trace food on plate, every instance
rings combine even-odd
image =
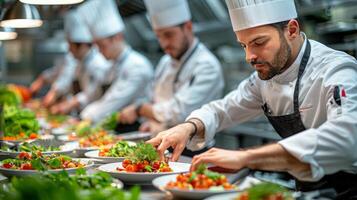
[[[219,173],[211,171],[207,169],[206,165],[200,165],[195,171],[187,173],[182,173],[178,175],[177,174],[176,181],[172,181],[167,184],[165,188],[174,189],[197,190],[227,190],[236,189],[236,186],[233,185],[227,182],[227,177]]]
[[[69,118],[69,116],[65,115],[55,115],[49,114],[46,116],[46,120],[48,124],[49,122],[50,127],[53,128],[57,128],[62,126]]]
[[[132,172],[148,172],[152,173],[163,172],[170,172],[174,171],[172,170],[167,162],[159,161],[159,156],[155,148],[150,144],[142,143],[140,143],[135,146],[133,151],[124,159],[122,163],[122,167],[117,167],[118,172],[119,171]]]
[[[6,159],[1,162],[1,167],[4,168],[8,169],[25,170],[38,170],[40,171],[56,169],[79,168],[85,167],[85,164],[81,163],[80,161],[74,160],[70,157],[63,155],[58,155],[54,154],[50,155],[44,155],[39,151],[35,152],[31,152],[31,153],[26,152],[22,152],[18,155],[16,159]]]
[[[240,193],[236,199],[237,200],[293,200],[292,193],[287,189],[282,186],[272,183],[268,183],[264,182],[253,186],[249,188],[242,193]]]
[[[103,129],[106,130],[115,130],[116,126],[117,126],[117,122],[119,118],[120,115],[119,112],[115,112],[113,113],[101,121],[96,125],[96,129],[99,130]]]
[[[109,148],[104,147],[99,150],[99,156],[104,157],[123,157],[127,156],[133,151],[135,147],[126,141],[120,141],[116,143],[116,144]]]
[[[86,200],[102,200],[107,199],[130,200],[138,200],[140,195],[140,187],[134,187],[128,192],[119,189],[112,185],[113,180],[107,173],[97,173],[92,175],[78,174],[74,176],[69,176],[65,171],[57,174],[43,174],[35,176],[31,176],[12,179],[10,183],[3,184],[0,188],[0,199],[13,200],[38,199],[57,199]]]
[[[34,139],[38,138],[39,124],[36,118],[34,113],[31,111],[26,109],[22,109],[12,105],[9,105],[5,104],[3,108],[4,108],[3,112],[4,124],[4,135],[3,140],[17,140]]]
[[[11,148],[7,146],[3,146],[1,149],[2,151],[13,152],[28,152],[39,151],[43,152],[54,151],[59,151],[60,149],[60,147],[50,146],[46,147],[29,143],[25,142],[23,144],[19,145],[18,150],[14,149],[11,149]]]
[[[108,134],[108,132],[104,130],[102,130],[97,132],[89,134],[79,139],[79,144],[81,148],[90,147],[100,147],[115,144],[115,142],[119,140],[115,135]]]

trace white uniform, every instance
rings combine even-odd
[[[310,40],[311,46],[311,54],[300,83],[299,105],[302,121],[307,130],[282,140],[279,143],[298,159],[311,165],[312,177],[296,177],[302,180],[308,180],[315,181],[327,174],[332,174],[340,170],[357,173],[357,118],[357,63],[354,58],[345,53],[333,50],[316,41]],[[188,145],[191,149],[201,148],[205,142],[210,142],[213,138],[215,133],[234,124],[241,123],[263,114],[262,105],[266,102],[273,116],[289,114],[293,112],[293,95],[299,67],[306,44],[306,39],[303,47],[294,63],[284,72],[267,81],[260,80],[256,72],[240,84],[236,90],[227,95],[224,99],[213,102],[192,113],[188,118],[200,118],[205,126],[205,141],[197,137],[193,138]],[[341,107],[337,102],[334,97],[336,87],[340,89]]]
[[[151,84],[152,84],[153,75],[153,68],[149,60],[148,60],[143,56],[129,47],[128,46],[114,64],[114,70],[110,70],[108,75],[106,77],[106,82],[112,82],[109,88],[101,99],[90,104],[81,113],[81,119],[89,119],[95,122],[97,122],[114,112],[118,111],[128,105],[137,101],[144,101],[148,98]]]
[[[71,64],[71,61],[69,64],[66,57],[71,56],[73,55],[67,55],[71,53],[68,53],[62,57],[55,60],[54,64],[52,67],[48,68],[41,73],[41,74],[46,82],[53,84],[57,78],[61,73],[64,69],[66,65]],[[75,65],[75,61],[73,57],[70,61],[72,60],[73,61],[73,65]]]
[[[80,107],[82,108],[91,102],[95,100],[99,99],[101,94],[100,85],[105,78],[105,76],[109,69],[110,69],[111,63],[102,56],[97,49],[93,47],[86,55],[83,61],[77,61],[77,65],[70,67],[66,67],[64,72],[60,74],[58,81],[61,85],[60,87],[56,85],[58,89],[58,93],[63,95],[71,92],[72,86],[73,81],[78,80],[80,87],[81,91],[75,95],[80,103]]]
[[[165,55],[160,61],[157,67],[155,79],[153,101],[154,99],[153,111],[155,118],[168,126],[172,126],[184,121],[185,118],[194,110],[211,101],[221,97],[224,85],[224,81],[220,64],[216,57],[202,44],[195,39],[192,45],[179,61],[171,58],[169,55]],[[183,66],[182,63],[187,59],[186,63]],[[178,80],[175,82],[175,77]],[[194,48],[198,45],[196,49]]]
[[[52,86],[52,88],[57,89],[55,90],[59,92],[59,94],[63,94],[67,92],[68,92],[72,82],[71,81],[74,75],[74,73],[75,69],[78,64],[77,60],[75,59],[71,53],[67,53],[63,61],[63,65],[62,69],[60,73],[57,77]]]

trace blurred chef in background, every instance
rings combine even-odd
[[[153,68],[149,60],[139,53],[132,49],[129,45],[125,43],[124,34],[124,24],[118,11],[116,3],[112,0],[92,0],[86,2],[79,7],[79,10],[86,20],[89,25],[96,44],[99,48],[100,52],[108,59],[113,61],[114,63],[107,75],[104,83],[102,83],[102,87],[105,92],[102,98],[88,105],[81,113],[81,118],[97,122],[116,111],[120,110],[129,104],[142,101],[149,96],[150,87],[153,77]],[[126,132],[120,129],[117,131]]]
[[[226,0],[229,10],[232,25],[238,41],[245,50],[247,62],[251,64],[257,71],[240,84],[236,90],[230,93],[222,100],[214,101],[191,113],[186,122],[163,132],[149,142],[157,147],[161,155],[170,146],[175,148],[172,159],[176,160],[186,145],[193,149],[198,148],[213,139],[216,132],[233,125],[244,122],[264,114],[278,133],[283,139],[278,142],[264,146],[235,151],[213,148],[202,154],[194,157],[192,163],[192,170],[202,163],[209,163],[222,167],[237,170],[246,167],[260,170],[281,171],[288,172],[296,178],[296,185],[298,190],[307,191],[329,188],[335,189],[338,194],[337,199],[345,200],[357,198],[357,130],[357,60],[346,53],[334,50],[316,41],[308,39],[306,35],[301,31],[297,16],[294,0],[269,0],[257,1],[235,0]]]
[[[216,57],[194,36],[190,12],[188,4],[186,0],[177,0],[173,1],[159,0],[145,0],[152,27],[157,37],[161,47],[166,54],[161,59],[156,69],[152,101],[141,104],[133,104],[127,107],[121,112],[120,119],[121,123],[132,123],[139,117],[144,117],[148,120],[141,127],[141,131],[150,131],[155,133],[183,122],[190,113],[204,104],[221,97],[224,85],[224,81],[220,64]]]
[[[84,22],[76,10],[70,10],[66,15],[64,20],[66,37],[69,45],[69,50],[73,56],[77,60],[77,64],[72,67],[66,67],[62,72],[56,81],[57,82],[62,83],[60,86],[56,85],[48,92],[43,101],[45,106],[51,106],[50,111],[55,114],[66,114],[75,109],[81,110],[90,102],[99,98],[100,96],[100,83],[105,79],[105,73],[109,70],[111,63],[104,58],[92,44],[92,37],[88,27]],[[69,93],[70,93],[74,96],[67,97],[58,103],[54,101],[59,97]]]
[[[39,93],[44,87],[48,86],[52,87],[52,85],[57,79],[64,69],[66,67],[73,67],[76,65],[76,61],[73,56],[70,52],[66,53],[63,57],[56,59],[53,66],[43,71],[32,83],[30,87],[30,90],[33,96]]]

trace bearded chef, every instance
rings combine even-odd
[[[63,69],[56,82],[64,83],[59,87],[53,87],[45,97],[44,100],[44,105],[51,105],[53,100],[60,96],[70,93],[74,95],[73,96],[66,98],[62,101],[51,106],[52,113],[57,113],[66,114],[75,109],[80,110],[92,101],[100,97],[99,83],[104,79],[105,72],[109,70],[110,64],[97,49],[97,48],[92,45],[92,37],[87,26],[82,19],[76,10],[70,10],[66,15],[64,21],[65,27],[65,31],[69,46],[69,50],[78,63],[73,67],[67,67]]]
[[[139,105],[132,104],[121,111],[120,120],[124,123],[132,123],[139,117],[145,117],[148,121],[141,126],[141,131],[149,131],[155,133],[183,122],[188,115],[194,110],[211,101],[221,98],[224,85],[224,81],[220,64],[216,57],[194,36],[189,7],[186,0],[177,0],[173,1],[161,0],[148,0],[144,1],[148,11],[152,27],[157,37],[161,47],[166,54],[162,57],[156,69],[152,101]]]
[[[228,94],[224,99],[212,102],[195,111],[187,118],[186,122],[161,133],[149,142],[158,147],[158,151],[162,154],[166,148],[171,147],[175,148],[172,160],[177,160],[186,144],[193,150],[212,140],[216,132],[235,124],[244,122],[263,114],[267,117],[277,132],[283,139],[279,142],[256,148],[236,151],[231,151],[215,148],[195,157],[192,162],[192,169],[196,168],[200,163],[211,163],[218,166],[237,170],[245,167],[261,170],[284,171],[295,176],[298,190],[306,191],[324,188],[334,188],[339,195],[338,199],[350,199],[356,192],[357,174],[357,102],[357,61],[346,53],[334,50],[316,41],[309,39],[300,29],[295,5],[293,0],[269,0],[261,1],[227,0],[232,25],[238,41],[245,50],[247,62],[251,64],[256,70],[250,77],[242,82],[235,91]]]
[[[87,106],[81,113],[81,118],[97,122],[116,111],[120,110],[131,103],[140,102],[147,98],[149,94],[151,82],[154,74],[152,65],[149,60],[126,44],[124,36],[124,31],[125,27],[121,17],[119,14],[116,3],[112,0],[93,0],[86,2],[79,7],[79,10],[89,25],[96,44],[101,52],[108,60],[112,60],[114,63],[107,74],[102,86],[104,94],[100,99]]]

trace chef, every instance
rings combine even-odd
[[[148,98],[150,86],[153,76],[153,68],[149,60],[142,55],[131,48],[125,41],[123,33],[124,29],[124,24],[117,9],[117,6],[113,0],[94,0],[85,2],[79,9],[85,17],[91,28],[91,32],[100,51],[107,59],[112,60],[114,64],[106,76],[106,80],[102,85],[105,92],[102,98],[92,103],[81,112],[81,118],[97,122],[116,111],[121,109],[130,104]]]
[[[316,41],[308,39],[300,29],[295,6],[293,0],[248,1],[238,0],[226,0],[232,24],[238,41],[245,50],[247,62],[251,64],[256,70],[250,77],[242,82],[235,91],[228,94],[224,99],[212,102],[193,112],[184,123],[163,132],[149,142],[157,146],[160,153],[170,146],[175,148],[172,160],[177,160],[181,152],[186,145],[193,150],[212,140],[216,132],[235,124],[244,122],[263,114],[267,117],[277,132],[283,139],[279,142],[256,148],[236,151],[231,151],[215,148],[195,157],[192,162],[192,169],[196,168],[199,163],[211,163],[218,166],[237,170],[245,167],[262,170],[283,171],[288,172],[295,177],[298,190],[306,191],[324,188],[334,188],[339,195],[339,199],[349,199],[356,190],[355,186],[357,182],[357,115],[357,60],[345,53],[334,50]]]
[[[31,93],[34,95],[38,93],[41,89],[47,85],[52,85],[62,72],[66,66],[71,65],[76,65],[76,62],[70,52],[69,52],[60,58],[55,60],[54,64],[52,67],[48,68],[41,73],[32,83],[30,87]]]
[[[120,119],[123,123],[132,123],[139,117],[144,117],[149,120],[141,126],[141,130],[155,133],[183,122],[190,113],[204,104],[221,97],[224,85],[224,81],[220,64],[216,57],[194,36],[189,7],[186,0],[166,1],[168,0],[146,0],[145,2],[153,29],[157,37],[161,47],[166,54],[160,60],[156,70],[152,102],[148,102],[140,105],[133,104],[127,107],[121,112]]]
[[[57,113],[66,114],[75,109],[81,110],[89,103],[100,97],[100,84],[105,77],[105,73],[111,65],[99,52],[92,44],[92,38],[87,25],[84,22],[76,10],[72,10],[67,13],[64,20],[65,24],[65,31],[69,46],[69,50],[77,61],[77,65],[74,67],[66,67],[59,77],[57,81],[64,83],[61,88],[55,87],[50,90],[49,94],[45,97],[44,102],[49,104],[47,97],[53,92],[56,97],[69,92],[74,95],[68,98],[67,98],[51,107],[51,112],[57,114]]]

